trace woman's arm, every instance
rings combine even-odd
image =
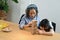
[[[25,26],[24,24],[23,29],[29,28],[31,26],[28,24],[26,25]]]
[[[29,22],[29,23],[23,26],[23,30],[24,29],[31,27],[32,22]]]
[[[29,27],[30,25],[31,24],[26,24],[26,25],[23,23],[20,24],[20,29],[25,29]]]

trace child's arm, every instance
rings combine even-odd
[[[43,30],[39,30],[39,34],[44,35],[53,36],[54,34],[53,28],[52,30],[51,28],[49,32],[47,32]]]
[[[53,28],[52,30],[51,28],[49,32],[43,32],[43,35],[47,35],[51,36],[55,35],[54,34]]]

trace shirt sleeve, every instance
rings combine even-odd
[[[25,21],[24,18],[22,18],[20,23],[19,26],[22,30],[24,25],[25,25]]]

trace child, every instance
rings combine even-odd
[[[50,35],[51,37],[54,33],[53,27],[51,23],[48,19],[43,19],[40,23],[38,29],[39,34],[46,35]]]

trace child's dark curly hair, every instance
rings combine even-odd
[[[51,27],[49,23],[49,20],[47,19],[43,19],[40,23],[38,28],[40,29],[40,26],[46,28],[50,29]]]
[[[40,26],[45,27],[48,25],[49,21],[46,19],[44,19],[40,22]]]

